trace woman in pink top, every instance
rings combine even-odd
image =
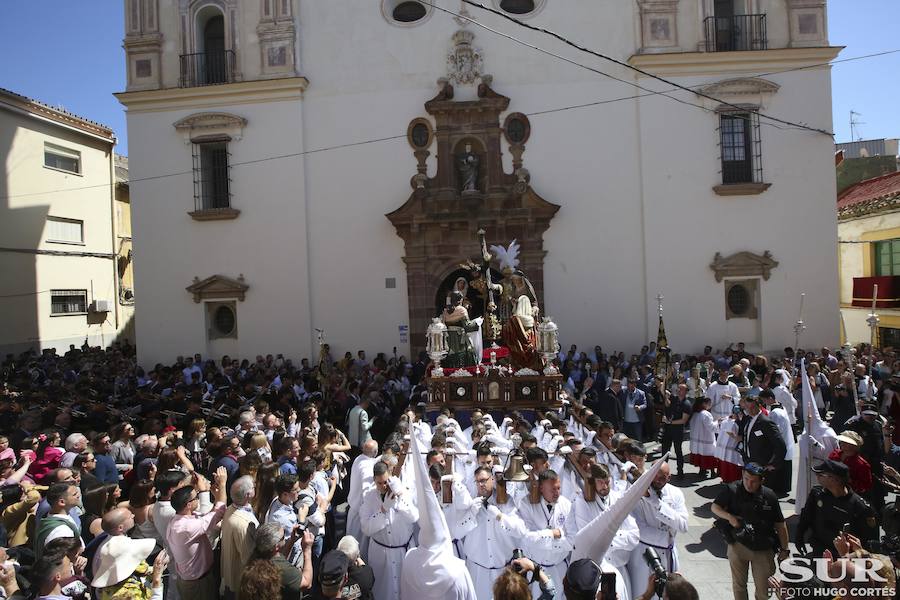
[[[0,461],[5,460],[12,460],[14,463],[16,460],[16,456],[14,450],[10,446],[8,437],[4,436],[0,436]]]
[[[64,452],[60,447],[61,439],[59,432],[55,430],[48,430],[38,436],[38,446],[36,452],[36,458],[29,469],[29,473],[37,483],[42,484],[44,479],[48,473],[59,466]]]

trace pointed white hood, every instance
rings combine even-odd
[[[610,509],[603,512],[582,528],[575,536],[575,546],[571,558],[572,562],[584,558],[589,558],[600,564],[621,525],[636,506],[647,490],[664,463],[669,459],[667,453],[656,461],[653,466],[642,474]]]
[[[430,483],[418,436],[412,435],[408,460],[413,462],[414,483],[419,515],[418,547],[409,551],[404,559],[401,581],[401,600],[476,600],[474,586],[464,562],[454,555],[451,543],[452,539],[441,507]]]

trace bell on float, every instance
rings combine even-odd
[[[530,478],[524,468],[524,455],[519,451],[514,451],[514,453],[510,455],[508,465],[504,473],[504,477],[505,481],[520,482],[526,481]]]

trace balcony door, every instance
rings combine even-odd
[[[220,14],[208,19],[203,27],[203,35],[204,75],[206,84],[222,83],[227,82],[226,55],[224,17]]]

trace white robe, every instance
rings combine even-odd
[[[787,414],[790,424],[793,425],[796,423],[796,411],[798,404],[796,398],[792,395],[787,387],[783,384],[772,389],[775,396],[776,401],[783,406]]]
[[[414,528],[419,516],[418,510],[412,501],[412,493],[407,489],[398,497],[392,499],[388,493],[383,501],[379,490],[374,487],[365,492],[360,512],[361,527],[364,534],[370,537],[368,563],[373,569],[376,575],[373,596],[379,600],[399,600],[403,560],[409,548],[413,547],[413,538]]]
[[[731,414],[733,406],[737,405],[740,398],[740,393],[737,385],[730,381],[724,384],[717,382],[712,383],[707,389],[706,397],[712,401],[710,411],[713,416],[717,419],[724,418]]]
[[[452,503],[441,503],[441,495],[438,493],[438,500],[441,506],[451,536],[454,553],[458,558],[465,559],[465,554],[463,546],[463,541],[466,535],[476,527],[477,507],[474,500],[460,480],[454,480],[452,487]]]
[[[743,460],[741,454],[737,451],[738,440],[728,435],[728,432],[738,433],[738,425],[736,421],[727,417],[719,423],[718,436],[716,439],[715,456],[718,459],[735,465],[739,467],[743,467]]]
[[[640,594],[646,587],[650,572],[649,568],[643,556],[644,551],[651,546],[659,555],[666,570],[672,572],[678,570],[678,558],[675,537],[678,532],[685,533],[688,528],[688,513],[683,494],[677,487],[666,484],[659,495],[651,486],[649,497],[643,497],[632,512],[640,532],[640,541],[632,552],[628,567],[632,590],[639,590]]]
[[[492,588],[494,581],[501,573],[511,558],[513,550],[519,546],[526,532],[524,523],[510,501],[498,507],[503,515],[499,520],[491,516],[484,507],[480,498],[475,498],[477,526],[466,536],[464,547],[466,555],[466,562],[479,600],[492,598]]]
[[[351,469],[351,479],[347,499],[348,506],[346,528],[346,533],[354,537],[360,544],[360,555],[367,561],[368,537],[364,535],[361,528],[360,513],[364,493],[373,485],[373,468],[378,459],[377,457],[371,458],[363,454],[354,459]]]
[[[564,600],[562,582],[568,566],[568,558],[573,548],[573,539],[565,534],[568,524],[572,518],[572,504],[566,497],[560,496],[551,513],[542,497],[540,502],[535,504],[525,501],[520,505],[519,512],[528,531],[523,545],[526,555],[534,562],[541,565],[556,585],[556,600]],[[532,585],[536,599],[541,595],[538,586]],[[559,529],[562,534],[560,538],[554,538],[552,530]]]
[[[690,420],[690,452],[692,455],[716,457],[716,435],[717,427],[711,413],[707,410],[704,410],[694,413]]]
[[[627,568],[632,552],[637,546],[639,542],[639,529],[633,516],[629,515],[619,528],[602,561],[617,573],[617,581],[622,581],[625,588],[624,598],[632,598],[630,577]],[[592,501],[587,501],[582,494],[576,498],[573,504],[573,514],[574,518],[570,518],[567,524],[569,528],[567,535],[574,539],[576,534],[595,518],[604,512],[621,498],[621,494],[615,491],[611,491],[605,499],[598,497]]]

